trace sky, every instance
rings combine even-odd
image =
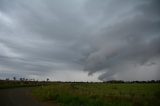
[[[160,80],[160,0],[0,0],[0,79],[18,77],[33,78],[37,80],[44,80],[47,78],[54,81],[96,81],[119,80]]]

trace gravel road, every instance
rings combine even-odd
[[[31,88],[14,88],[12,89],[4,89],[0,90],[0,106],[55,106],[54,104],[41,102],[37,100],[33,97],[31,95]]]

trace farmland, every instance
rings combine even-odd
[[[0,89],[16,88],[19,87],[31,87],[41,86],[44,85],[42,86],[47,85],[49,84],[49,82],[41,81],[22,81],[16,80],[18,81],[8,80],[0,80]]]
[[[51,101],[55,102],[59,105],[62,106],[160,106],[160,84],[158,83],[53,83],[47,86],[42,86],[34,88],[32,94],[37,98],[42,101]]]
[[[116,82],[101,82],[97,83],[77,82],[60,82],[40,81],[18,81],[8,80],[10,81],[1,80],[0,83],[0,89],[10,89],[7,91],[12,91],[20,92],[18,88],[23,86],[22,90],[25,89],[25,91],[29,91],[26,89],[31,89],[29,90],[32,96],[37,100],[41,102],[49,102],[55,104],[59,106],[160,106],[160,85],[159,81],[155,82],[156,81],[142,82],[122,82],[124,81]],[[14,90],[12,90],[12,88],[17,88]]]

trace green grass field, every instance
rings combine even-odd
[[[8,81],[4,80],[0,80],[0,89],[6,89],[11,88],[24,87],[34,87],[44,85],[49,85],[49,83],[47,82],[41,81],[43,82],[33,81],[10,81],[12,80]]]
[[[53,101],[57,103],[61,106],[160,106],[160,84],[156,83],[136,84],[137,83],[130,84],[124,83],[120,84],[102,83],[53,83],[52,85],[46,86],[37,87],[33,89],[33,95],[40,99],[40,100],[47,101]]]

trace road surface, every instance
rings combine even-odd
[[[31,95],[31,88],[14,88],[12,89],[4,89],[0,90],[0,106],[55,106],[55,105],[51,103],[47,103],[41,102],[37,100],[33,97]]]

